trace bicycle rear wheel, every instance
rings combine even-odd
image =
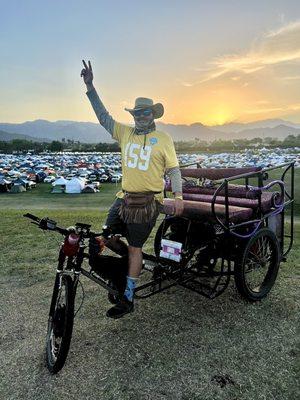
[[[67,275],[63,275],[61,278],[61,284],[59,288],[59,277],[57,277],[54,287],[50,311],[49,315],[47,336],[46,343],[46,361],[48,370],[54,374],[60,371],[64,365],[68,354],[72,335],[74,316],[74,300],[75,294],[73,281],[71,277]]]

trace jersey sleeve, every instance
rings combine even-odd
[[[98,94],[95,88],[91,90],[86,92],[92,106],[98,119],[100,124],[113,136],[111,137],[121,143],[122,138],[133,130],[131,127],[116,121],[112,118],[106,109],[98,95]]]
[[[172,139],[170,135],[168,135],[166,139],[166,143],[164,155],[165,157],[165,169],[173,168],[179,166],[179,164],[176,153],[174,144]]]
[[[99,97],[97,92],[95,88],[91,90],[86,92],[87,97],[88,97],[100,124],[112,135],[113,135],[114,126],[115,122],[106,109]]]
[[[130,132],[133,131],[133,127],[132,129],[131,127],[121,123],[115,121],[114,124],[112,135],[112,138],[116,140],[120,143],[125,136],[127,137]]]

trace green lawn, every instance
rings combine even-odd
[[[46,208],[51,209],[62,209],[66,208],[79,209],[85,208],[90,209],[106,210],[110,203],[115,193],[121,189],[121,185],[119,184],[103,183],[98,193],[90,194],[52,194],[51,191],[52,187],[51,184],[46,184],[42,183],[37,185],[37,187],[29,191],[17,194],[0,193],[0,209],[17,209],[21,208],[42,209]],[[300,215],[300,170],[295,168],[295,211],[297,215]],[[280,179],[282,172],[278,170],[269,172],[269,179],[265,182],[266,184],[272,180]],[[286,175],[286,188],[290,191],[290,175]],[[252,179],[249,184],[256,185],[257,183],[257,179]],[[278,191],[278,186],[273,189]],[[237,183],[243,183],[241,180]]]
[[[44,208],[53,209],[95,209],[106,210],[109,205],[110,204],[115,193],[121,189],[120,184],[103,183],[98,193],[74,194],[55,194],[51,193],[52,185],[45,183],[39,183],[36,188],[18,194],[0,193],[0,209],[17,209],[21,208],[38,209],[46,209]]]
[[[212,301],[181,288],[172,288],[149,299],[136,301],[136,308],[134,313],[118,321],[109,320],[104,315],[109,306],[105,291],[85,278],[81,278],[85,291],[85,300],[82,308],[76,318],[70,352],[64,369],[56,376],[50,376],[44,364],[44,347],[48,312],[56,264],[58,247],[61,239],[56,233],[45,233],[39,230],[21,215],[25,212],[32,212],[40,216],[49,216],[64,226],[72,225],[77,221],[91,223],[96,231],[100,229],[117,188],[113,185],[104,185],[100,193],[81,195],[51,195],[49,185],[39,185],[34,191],[16,195],[0,194],[0,285],[0,322],[0,399],[58,400],[64,398],[80,400],[92,399],[115,400],[223,400],[295,400],[299,394],[297,358],[299,359],[299,346],[297,342],[297,330],[299,326],[299,251],[300,245],[298,237],[286,263],[282,264],[276,284],[268,297],[259,303],[251,304],[241,299],[232,283],[222,296]],[[146,245],[146,250],[151,251],[153,232]],[[299,237],[300,224],[298,219],[295,228]],[[78,289],[77,306],[82,298]]]

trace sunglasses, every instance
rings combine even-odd
[[[137,110],[133,112],[133,114],[135,117],[144,116],[150,116],[152,113],[152,109],[139,109],[141,110]]]

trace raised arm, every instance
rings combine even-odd
[[[88,97],[100,124],[112,135],[113,135],[114,128],[115,122],[113,118],[109,114],[99,97],[93,84],[93,73],[91,63],[92,62],[88,61],[88,66],[84,60],[82,60],[84,67],[81,72],[81,77],[83,77],[84,82],[86,85],[87,91],[86,93]]]

